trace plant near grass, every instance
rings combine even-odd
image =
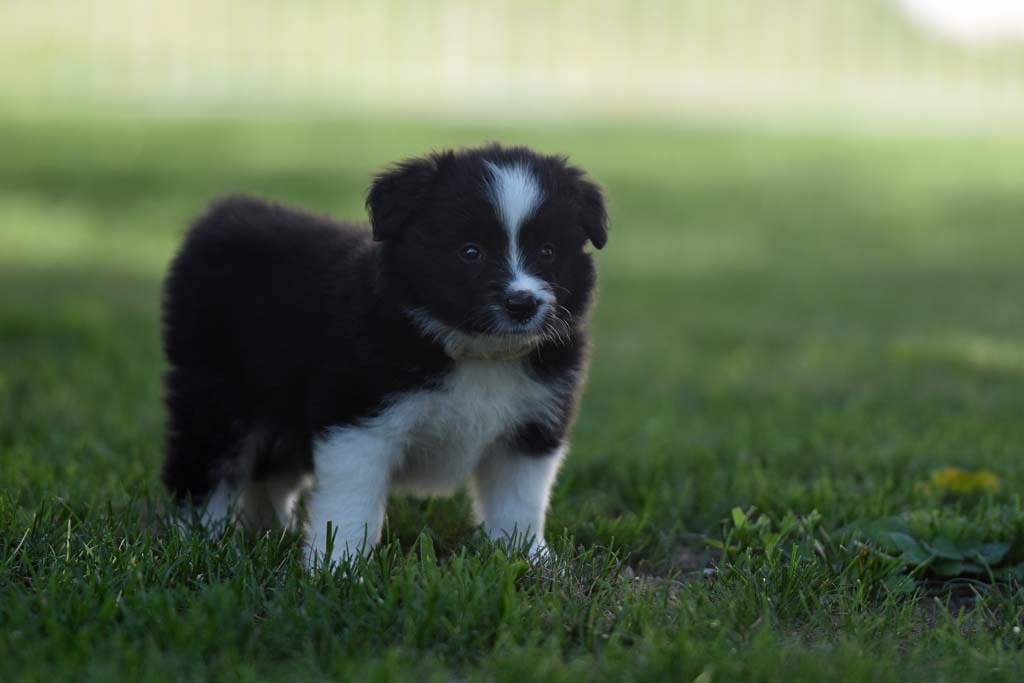
[[[1022,554],[1022,549],[1005,540],[992,540],[984,537],[969,519],[961,515],[950,515],[940,510],[910,512],[906,515],[852,523],[843,528],[842,532],[874,553],[898,561],[910,577],[918,580],[937,579],[971,578],[991,583],[1024,581],[1024,562],[1013,561]]]
[[[988,524],[942,508],[916,511],[904,515],[854,521],[830,533],[817,510],[802,516],[789,512],[776,522],[771,516],[752,508],[745,510],[735,507],[723,524],[722,539],[706,539],[707,544],[722,551],[718,572],[743,572],[744,567],[757,566],[771,574],[784,569],[793,580],[809,566],[824,573],[833,587],[848,585],[873,593],[880,589],[889,594],[910,594],[924,587],[944,588],[958,580],[985,584],[1006,583],[1012,588],[1024,581],[1024,546],[1019,532],[1007,540],[1007,529],[1020,529],[1020,519],[1016,524],[1003,522],[996,528],[1004,538],[992,538]]]
[[[770,602],[773,594],[783,600],[787,593],[801,594],[812,584],[817,585],[816,593],[822,596],[823,603],[829,602],[827,596],[830,592],[853,590],[867,597],[889,589],[902,579],[901,564],[892,557],[869,551],[863,544],[851,543],[841,536],[830,532],[817,510],[801,516],[788,512],[777,522],[768,514],[752,508],[745,510],[735,506],[727,520],[723,521],[722,540],[706,539],[708,544],[723,551],[719,563],[719,572],[725,576],[736,573],[746,577],[750,569],[757,573],[755,584],[765,589],[765,602]]]

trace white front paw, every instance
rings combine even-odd
[[[529,555],[533,558],[546,559],[550,558],[551,554],[549,549],[543,537],[537,536],[532,539],[530,544]]]

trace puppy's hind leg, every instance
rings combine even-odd
[[[231,466],[236,464],[229,461],[219,463],[189,484],[187,489],[171,489],[178,504],[175,521],[179,527],[186,531],[196,528],[211,537],[218,536],[237,521],[245,521],[243,516],[250,490],[247,473],[234,470]]]
[[[281,433],[254,426],[246,437],[243,447],[242,460],[249,463],[249,475],[242,499],[241,517],[247,527],[253,531],[282,530],[299,530],[298,504],[301,497],[312,485],[312,469],[311,438],[307,436]]]
[[[165,456],[161,477],[178,506],[177,524],[187,528],[198,522],[211,533],[218,533],[230,521],[240,494],[240,486],[246,478],[245,465],[238,460],[242,433],[237,426],[240,422],[226,406],[227,394],[220,385],[211,385],[209,378],[198,378],[178,370],[172,370],[167,376],[167,393],[168,423]]]
[[[245,492],[242,502],[242,514],[248,527],[259,530],[280,529],[292,531],[299,531],[298,504],[302,494],[311,488],[313,481],[312,474],[304,472],[292,472],[275,474],[251,481]]]
[[[181,463],[181,458],[170,455],[164,469],[163,479],[176,504],[173,513],[176,525],[185,530],[198,526],[211,535],[219,534],[232,520],[238,508],[240,492],[237,482],[221,473],[219,463],[206,468],[196,465],[188,466]]]

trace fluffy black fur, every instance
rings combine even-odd
[[[587,348],[585,321],[595,283],[595,269],[584,243],[601,248],[607,239],[607,220],[601,189],[564,158],[497,146],[442,152],[400,163],[375,177],[366,202],[373,227],[344,223],[241,195],[217,201],[190,229],[165,281],[162,336],[169,367],[165,382],[168,428],[163,481],[177,498],[200,504],[235,460],[247,435],[262,434],[252,476],[285,471],[311,471],[313,441],[325,427],[352,424],[375,414],[401,392],[436,386],[454,366],[443,346],[409,319],[408,309],[427,310],[435,319],[471,335],[482,335],[495,327],[487,312],[501,294],[506,236],[483,187],[487,163],[527,163],[538,179],[546,200],[520,231],[526,267],[552,285],[569,334],[542,342],[526,359],[531,372],[542,381],[561,384],[564,398],[559,424],[509,424],[509,435],[526,453],[547,453],[562,440],[571,420]],[[466,242],[480,245],[489,256],[482,264],[464,264],[457,253]],[[538,259],[536,246],[553,244],[557,256],[552,264]]]

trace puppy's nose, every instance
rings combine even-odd
[[[511,292],[505,301],[505,308],[511,318],[518,321],[524,321],[529,319],[534,316],[539,306],[539,300],[529,292],[520,290]]]

